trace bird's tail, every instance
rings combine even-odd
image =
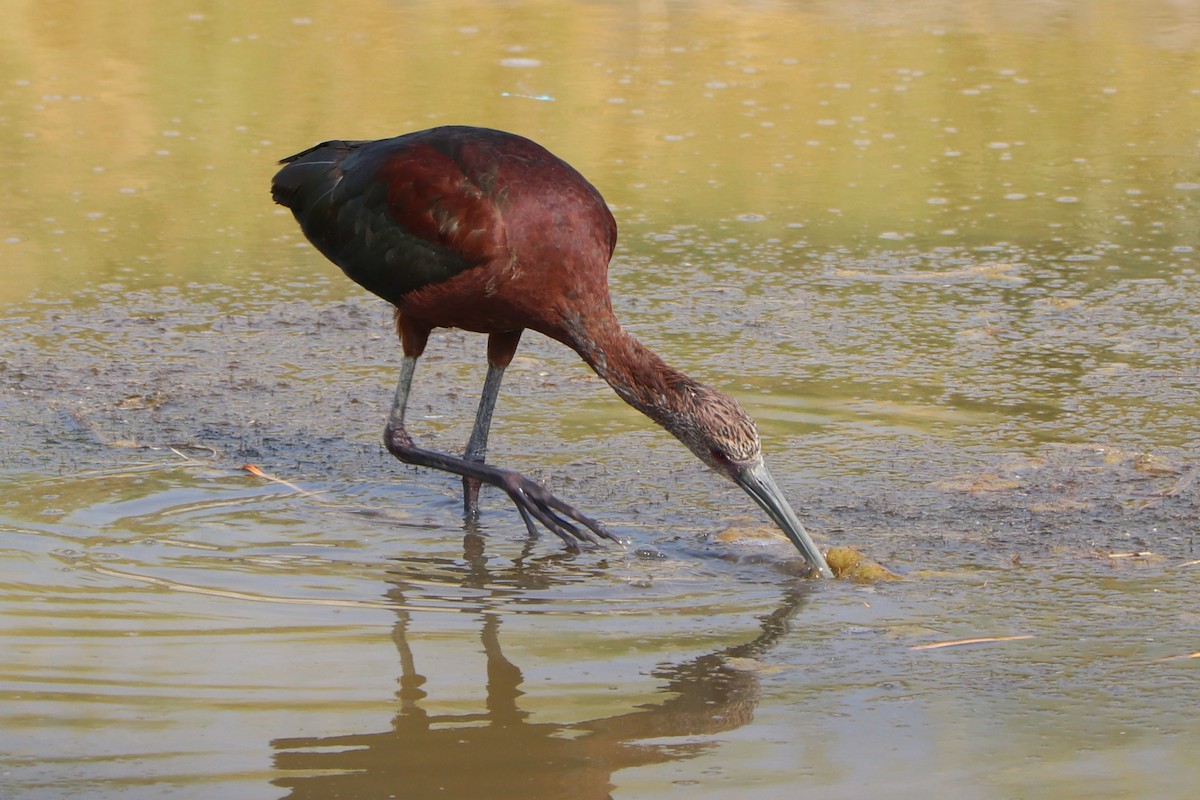
[[[366,142],[333,140],[322,143],[283,159],[279,163],[284,166],[274,177],[272,183],[272,196],[276,203],[294,209],[303,196],[316,185],[324,183],[335,173],[340,172],[340,163],[353,151]]]

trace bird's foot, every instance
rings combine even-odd
[[[417,447],[402,425],[388,423],[384,437],[386,447],[395,457],[406,463],[447,471],[461,476],[466,479],[497,486],[505,491],[516,505],[531,535],[536,535],[536,521],[561,538],[571,550],[578,550],[581,542],[599,544],[601,539],[607,539],[621,544],[620,539],[572,506],[558,499],[543,486],[518,472],[447,454]]]
[[[498,485],[510,496],[521,515],[531,535],[536,535],[535,520],[562,539],[569,549],[578,551],[580,542],[600,545],[600,539],[607,539],[622,544],[620,539],[594,520],[585,515],[569,504],[557,498],[542,485],[515,471],[500,469]]]

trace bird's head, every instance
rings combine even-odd
[[[736,483],[754,499],[789,538],[812,567],[824,577],[832,574],[821,554],[769,473],[762,456],[761,446],[755,422],[735,399],[719,391],[697,383],[691,383],[681,391],[680,403],[665,426],[708,466]]]
[[[702,384],[692,383],[681,392],[682,407],[678,409],[678,415],[671,427],[673,433],[702,461],[715,471],[735,481],[739,472],[761,460],[761,445],[754,421],[734,398]]]

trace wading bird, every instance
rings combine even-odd
[[[520,473],[485,464],[488,435],[501,380],[525,329],[533,329],[570,347],[628,403],[678,438],[706,465],[737,483],[764,509],[820,575],[830,576],[829,567],[765,467],[755,423],[734,399],[679,372],[622,329],[612,309],[607,280],[608,265],[616,244],[616,223],[600,193],[573,168],[532,141],[510,133],[451,125],[376,141],[328,141],[283,160],[271,187],[275,201],[291,209],[308,239],[355,282],[392,304],[403,353],[401,372],[385,430],[385,447],[401,461],[463,476],[466,514],[475,516],[480,482],[498,486],[511,497],[531,534],[536,534],[535,519],[575,549],[577,542],[616,538],[594,521]],[[405,411],[416,364],[434,327],[451,327],[488,334],[488,369],[472,433],[462,457],[416,447],[405,426]]]

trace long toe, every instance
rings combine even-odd
[[[579,512],[576,508],[556,497],[543,486],[514,471],[504,471],[502,487],[517,506],[527,526],[532,531],[534,518],[550,531],[560,537],[570,549],[577,550],[579,543],[600,544],[602,538],[622,544],[619,538],[608,531],[596,521]]]
[[[599,537],[624,545],[622,541],[598,522],[584,514],[574,507],[551,495],[547,498],[553,505],[554,509],[560,514],[570,518],[584,527],[582,529],[574,525],[569,526],[576,537],[586,537],[587,541],[596,544],[600,544]]]

